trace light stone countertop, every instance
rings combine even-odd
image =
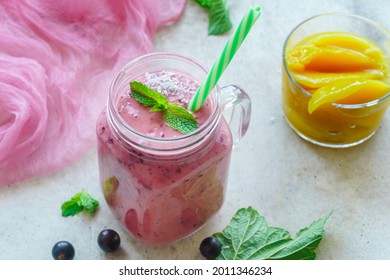
[[[228,191],[224,206],[208,224],[189,238],[170,245],[155,247],[145,245],[126,234],[109,210],[100,191],[98,179],[97,154],[95,148],[77,162],[52,175],[28,180],[24,182],[0,189],[1,230],[0,235],[0,259],[51,259],[51,248],[58,240],[68,240],[74,245],[76,252],[75,259],[201,259],[198,249],[201,240],[215,232],[222,230],[240,207],[254,206],[267,220],[269,225],[286,229],[294,236],[298,230],[333,210],[333,214],[325,226],[324,237],[316,251],[318,259],[390,259],[390,112],[386,115],[385,120],[375,136],[366,143],[350,149],[331,149],[314,146],[300,139],[288,126],[284,119],[281,107],[281,56],[283,43],[290,30],[303,20],[318,14],[335,11],[352,12],[374,20],[390,29],[389,11],[390,4],[388,0],[365,1],[361,0],[295,1],[280,0],[269,1],[229,0],[232,21],[235,27],[253,2],[263,7],[263,13],[222,77],[219,85],[236,84],[244,88],[251,97],[253,109],[250,127],[246,137],[235,147],[231,163]],[[194,58],[209,68],[221,52],[231,33],[223,36],[207,36],[207,13],[191,0],[189,0],[184,14],[179,22],[160,29],[154,39],[155,51],[177,52]],[[70,218],[61,218],[60,205],[83,187],[101,202],[100,210],[93,216],[81,214]],[[104,254],[97,245],[96,237],[103,228],[112,228],[118,231],[122,239],[121,250],[111,254]]]

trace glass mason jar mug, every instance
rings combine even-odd
[[[236,86],[228,86],[221,89],[216,86],[200,110],[194,113],[199,122],[199,129],[187,135],[177,133],[162,123],[161,112],[150,112],[150,108],[144,108],[129,96],[129,82],[136,80],[142,82],[166,95],[169,100],[176,100],[185,104],[207,74],[207,70],[193,59],[170,53],[153,53],[135,59],[122,69],[111,84],[107,106],[97,120],[97,128],[99,172],[102,190],[107,203],[115,216],[126,230],[141,241],[151,244],[165,244],[179,240],[193,233],[205,224],[222,206],[226,191],[232,146],[244,136],[249,124],[252,103],[246,93]],[[235,127],[231,129],[222,115],[229,107],[231,114],[229,123]]]

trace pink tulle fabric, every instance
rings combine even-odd
[[[8,185],[34,176],[41,175],[57,170],[78,159],[87,151],[95,145],[95,125],[97,117],[105,105],[109,86],[116,73],[130,60],[142,54],[152,51],[152,41],[154,33],[159,26],[178,20],[185,7],[186,0],[20,0],[16,1],[0,0],[0,186]]]

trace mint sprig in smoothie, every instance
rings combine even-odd
[[[170,126],[175,129],[184,134],[188,134],[194,131],[199,128],[197,121],[193,115],[183,107],[176,103],[169,103],[167,99],[163,94],[159,93],[148,87],[144,84],[138,81],[130,82],[131,94],[133,98],[146,107],[152,107],[150,112],[162,112],[164,121]]]

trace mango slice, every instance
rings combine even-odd
[[[308,71],[304,73],[293,73],[294,78],[302,87],[307,88],[312,88],[318,89],[316,88],[322,87],[329,84],[344,80],[379,80],[384,78],[385,76],[383,72],[379,70],[368,70],[364,71],[349,72],[337,73],[327,73],[311,71]]]
[[[376,80],[344,80],[338,82],[329,84],[319,88],[313,93],[311,98],[308,104],[308,110],[310,114],[312,113],[322,105],[324,104],[336,102],[342,104],[359,104],[368,102],[380,98],[389,93],[390,89],[390,85],[384,82]]]
[[[360,52],[372,58],[376,58],[380,57],[383,52],[378,46],[368,39],[349,32],[323,32],[323,33],[311,35],[302,40],[297,46],[314,45],[320,47],[326,46],[330,46],[348,49]]]
[[[342,72],[361,71],[367,69],[381,69],[381,63],[363,53],[353,50],[330,46],[322,47],[311,45],[304,46],[295,48],[288,53],[286,63],[290,70],[295,71],[302,71],[335,72]]]

